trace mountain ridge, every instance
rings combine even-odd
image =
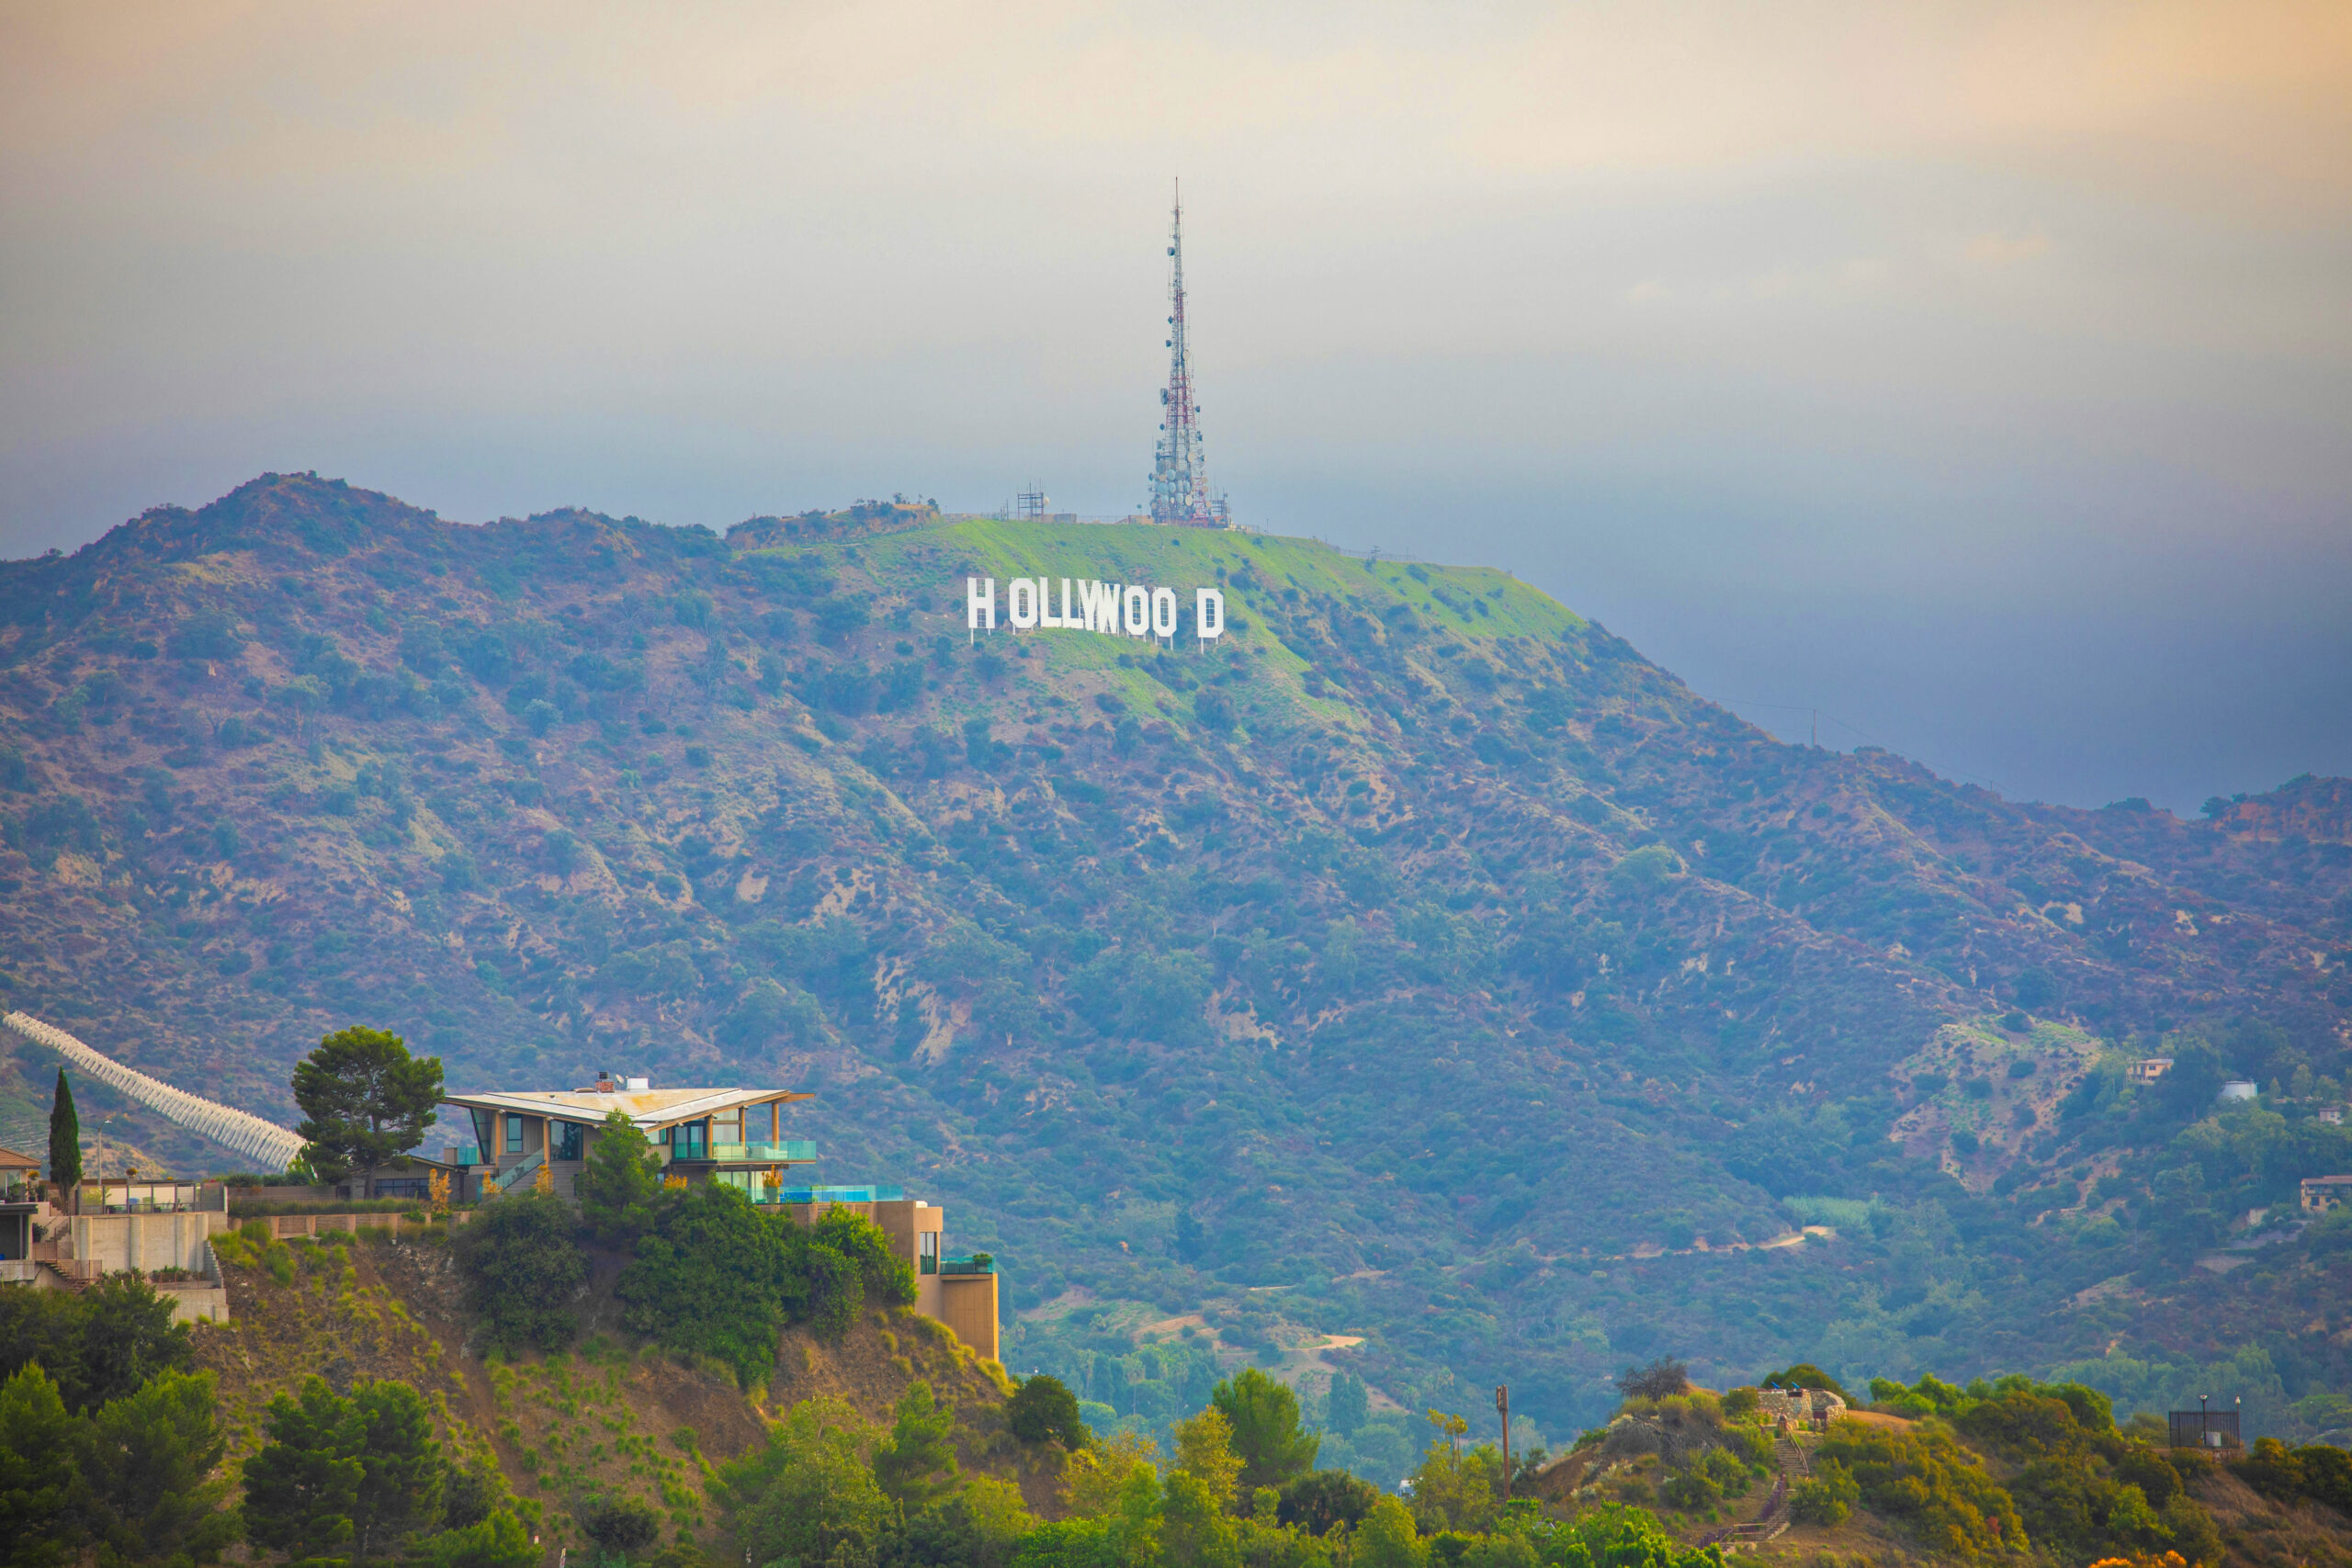
[[[1217,1335],[1279,1358],[1330,1333],[1370,1334],[1357,1359],[1407,1402],[1473,1365],[1511,1376],[1554,1425],[1588,1415],[1607,1371],[1664,1333],[1704,1366],[1781,1360],[1903,1313],[1899,1237],[1715,1252],[1788,1233],[1800,1198],[1981,1219],[2001,1241],[1923,1243],[1951,1306],[1936,1334],[1861,1333],[1889,1371],[2048,1361],[2102,1341],[2040,1320],[2116,1259],[2049,1243],[2031,1222],[2154,1200],[2092,1196],[2154,1137],[2155,1098],[2105,1087],[2117,1059],[2201,1030],[2305,1125],[2289,1080],[2344,1078],[2352,1003],[2352,784],[2306,778],[2188,823],[2130,802],[2096,811],[2012,803],[1891,755],[1785,747],[1695,694],[1610,633],[1499,571],[1356,558],[1267,535],[949,518],[897,504],[755,520],[726,536],[570,510],[467,526],[314,475],[273,475],[199,509],[155,508],[73,555],[0,565],[7,999],[187,1089],[288,1117],[285,1068],[327,1029],[371,1021],[447,1058],[453,1081],[568,1079],[606,1066],[682,1077],[757,1073],[821,1092],[801,1126],[827,1145],[827,1175],[919,1180],[972,1217],[958,1231],[1000,1254],[1037,1354],[1077,1355],[1079,1298],[1192,1301],[1198,1282],[1232,1294]],[[1229,634],[1205,649],[1070,632],[970,634],[964,579],[1078,575],[1226,592]],[[1648,1248],[1654,1274],[1761,1268],[1771,1313],[1723,1325],[1594,1265]],[[2314,1388],[2346,1385],[2341,1348],[2312,1350]]]

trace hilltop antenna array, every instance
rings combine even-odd
[[[1169,336],[1166,345],[1171,354],[1169,381],[1161,395],[1163,410],[1148,512],[1155,523],[1188,526],[1229,527],[1226,499],[1209,490],[1190,370],[1185,290],[1182,267],[1181,186],[1178,183],[1171,223]]]

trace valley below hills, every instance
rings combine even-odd
[[[1106,1420],[1155,1428],[1193,1411],[1216,1367],[1262,1364],[1318,1401],[1338,1371],[1363,1378],[1374,1414],[1458,1409],[1489,1427],[1492,1384],[1511,1385],[1517,1435],[1565,1441],[1613,1409],[1627,1363],[1673,1354],[1714,1387],[1807,1360],[1848,1382],[2018,1371],[2099,1387],[2126,1413],[2215,1392],[2244,1399],[2249,1428],[2296,1440],[2352,1433],[2352,1227],[2298,1211],[2301,1179],[2352,1171],[2352,781],[2304,777],[2184,820],[2134,800],[2089,810],[2009,801],[1889,754],[1785,745],[1697,695],[1604,628],[1500,571],[1374,558],[1266,534],[961,518],[897,502],[749,521],[722,536],[571,510],[475,527],[308,474],[264,476],[202,509],[157,508],[78,551],[0,566],[0,998],[174,1086],[291,1124],[290,1068],[325,1032],[356,1023],[397,1030],[459,1089],[577,1088],[599,1071],[810,1090],[787,1130],[820,1145],[819,1180],[902,1182],[1003,1270],[1009,1369],[1057,1371]],[[1222,591],[1227,626],[1215,642],[1010,628],[1005,585],[1021,576]],[[222,1171],[234,1157],[77,1079],[119,1158]],[[57,1059],[17,1039],[0,1066],[0,1142],[33,1147]],[[995,581],[997,629],[967,627],[967,579]]]

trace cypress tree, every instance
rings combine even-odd
[[[59,1194],[82,1181],[82,1169],[78,1117],[63,1067],[60,1067],[57,1078],[49,1128],[49,1169],[53,1190]]]

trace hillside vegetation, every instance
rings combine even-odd
[[[86,1292],[0,1290],[0,1511],[13,1562],[211,1563],[243,1542],[242,1561],[528,1568],[560,1553],[670,1568],[796,1561],[876,1568],[1722,1568],[1724,1541],[1779,1565],[2011,1563],[2050,1568],[2283,1568],[2352,1562],[2352,1455],[2324,1444],[2209,1453],[2166,1448],[2164,1424],[2143,1416],[2119,1426],[2097,1390],[2024,1378],[1873,1383],[1870,1404],[1813,1428],[1779,1421],[1770,1389],[1835,1387],[1817,1368],[1795,1366],[1722,1394],[1692,1386],[1671,1359],[1629,1371],[1617,1413],[1562,1454],[1467,1441],[1462,1415],[1429,1410],[1408,1484],[1391,1492],[1336,1467],[1292,1390],[1251,1367],[1217,1381],[1164,1444],[1086,1428],[1067,1389],[1046,1375],[1012,1386],[929,1320],[887,1306],[786,1336],[753,1383],[631,1334],[605,1258],[570,1303],[582,1320],[561,1346],[509,1353],[461,1280],[481,1285],[480,1254],[445,1227],[274,1241],[258,1224],[221,1243],[234,1321],[179,1327],[145,1283],[119,1273]]]
[[[0,566],[0,957],[7,1000],[175,1085],[292,1121],[287,1067],[324,1033],[356,1022],[400,1031],[462,1088],[573,1087],[597,1069],[814,1089],[790,1132],[820,1141],[822,1179],[895,1179],[947,1208],[954,1242],[996,1254],[1014,1307],[1007,1362],[1054,1369],[1114,1421],[1164,1433],[1209,1374],[1253,1359],[1299,1382],[1317,1409],[1339,1369],[1370,1385],[1362,1462],[1394,1478],[1418,1450],[1382,1423],[1510,1382],[1523,1421],[1555,1436],[1601,1418],[1625,1360],[1672,1349],[1711,1376],[1806,1356],[1843,1376],[2062,1372],[2153,1409],[2220,1377],[2268,1430],[2301,1438],[2352,1423],[2352,1260],[2339,1234],[2245,1225],[2352,1153],[2317,1113],[2352,1077],[2352,784],[2306,778],[2187,823],[2132,801],[2091,812],[2010,803],[1886,754],[1785,747],[1693,694],[1618,637],[1498,572],[1373,560],[1268,536],[961,520],[896,505],[750,522],[726,537],[573,511],[464,527],[331,479],[267,475],[198,512],[159,508],[74,554]],[[1226,591],[1229,634],[1205,649],[1069,631],[967,633],[964,582],[1023,573]],[[189,1166],[206,1154],[128,1111],[115,1132]],[[2159,1053],[2181,1064],[2152,1089],[2124,1080],[2123,1060]],[[2233,1073],[2263,1086],[2260,1101],[2216,1111],[2211,1092]],[[17,1080],[44,1086],[51,1064],[17,1046]]]

